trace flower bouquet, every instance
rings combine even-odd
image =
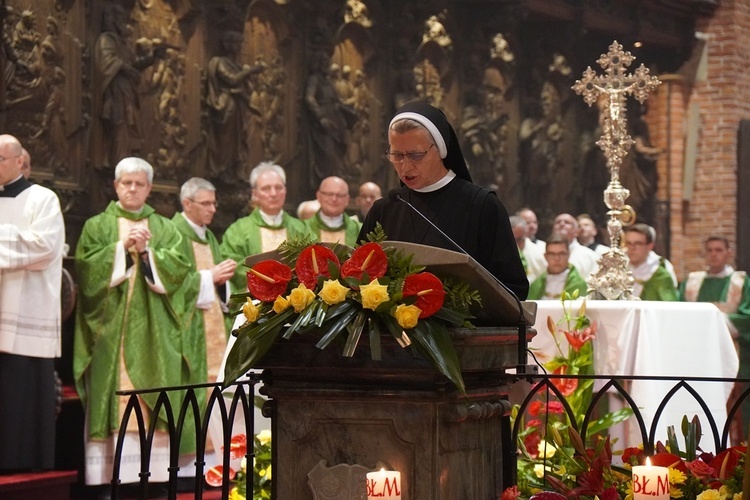
[[[272,479],[271,468],[271,431],[263,430],[254,436],[253,443],[254,455],[252,469],[253,500],[266,500],[271,498],[271,483]],[[230,447],[230,459],[242,459],[239,471],[230,470],[229,477],[234,485],[230,491],[229,500],[245,500],[247,496],[247,462],[246,458],[247,450],[247,440],[245,434],[239,434],[232,437]],[[221,487],[223,480],[223,468],[220,464],[209,469],[205,474],[205,480],[211,487]]]
[[[470,306],[481,302],[478,292],[452,279],[442,279],[411,263],[414,257],[383,244],[386,237],[379,225],[368,237],[369,241],[352,249],[342,245],[329,246],[313,243],[308,240],[290,240],[279,246],[280,260],[267,259],[256,263],[247,272],[248,293],[233,295],[232,299],[244,302],[241,309],[247,321],[234,331],[236,341],[227,358],[224,385],[228,386],[257,364],[279,338],[288,339],[295,334],[310,334],[319,336],[316,348],[325,349],[340,336],[345,336],[342,355],[352,357],[364,333],[368,336],[372,360],[381,360],[380,331],[389,332],[403,348],[410,346],[428,360],[461,391],[465,389],[458,358],[448,330],[449,326],[471,326]]]

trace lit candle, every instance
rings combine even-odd
[[[652,466],[648,457],[645,466],[632,466],[633,500],[670,500],[669,472],[667,467]]]
[[[366,477],[367,483],[367,500],[401,500],[401,476],[399,471],[388,471],[381,468],[380,471],[372,472],[367,473]]]

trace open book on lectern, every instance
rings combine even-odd
[[[520,320],[519,301],[511,292],[470,255],[450,250],[413,243],[389,240],[382,243],[383,247],[393,247],[407,255],[413,254],[413,265],[425,266],[426,270],[441,278],[448,277],[468,283],[471,288],[478,291],[482,300],[481,306],[471,310],[477,319],[474,323],[480,326],[517,326]],[[534,326],[536,311],[536,303],[520,301],[527,327]]]
[[[413,243],[387,240],[381,243],[384,248],[391,247],[408,255],[413,255],[412,264],[419,266],[425,266],[426,270],[441,278],[450,277],[458,281],[466,282],[473,289],[477,290],[482,300],[481,306],[472,308],[471,312],[477,318],[472,322],[478,326],[518,326],[520,321],[519,303],[516,297],[472,257],[466,254],[450,250]],[[261,261],[268,259],[281,260],[281,254],[276,250],[259,254],[245,258],[245,266],[251,267]],[[526,323],[529,327],[534,325],[536,313],[536,302],[520,302]],[[332,248],[333,244],[321,243]]]

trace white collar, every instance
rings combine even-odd
[[[335,228],[339,227],[343,225],[344,219],[343,213],[333,217],[326,216],[321,210],[318,214],[325,225],[331,228]]]
[[[271,226],[280,226],[283,222],[283,210],[280,210],[278,214],[274,215],[270,215],[265,213],[262,209],[259,209],[260,214],[265,223]]]
[[[445,186],[453,180],[457,176],[452,170],[448,170],[445,176],[433,184],[419,189],[414,190],[422,193],[433,192]]]
[[[190,226],[196,233],[200,238],[205,240],[206,236],[207,228],[206,226],[201,226],[193,222],[190,218],[186,216],[184,212],[181,212],[181,214],[185,219]]]
[[[725,265],[724,269],[718,273],[714,274],[707,272],[707,277],[716,278],[724,278],[732,275],[735,271],[735,269],[730,265]]]

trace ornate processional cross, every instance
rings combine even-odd
[[[619,183],[619,169],[630,148],[635,143],[627,131],[626,106],[627,95],[632,95],[641,103],[647,99],[649,92],[653,91],[661,82],[655,77],[649,75],[649,71],[642,63],[631,75],[625,72],[635,58],[630,52],[624,51],[622,46],[616,40],[610,45],[608,54],[602,54],[597,62],[605,70],[606,75],[598,75],[589,67],[584,71],[582,79],[576,81],[572,88],[577,93],[583,96],[585,102],[590,106],[595,103],[600,104],[600,122],[602,129],[602,136],[596,143],[602,150],[610,170],[611,180],[604,192],[604,200],[609,210],[608,228],[611,241],[611,249],[599,259],[597,271],[588,278],[589,293],[609,300],[624,299],[633,299],[632,290],[634,280],[629,270],[629,260],[620,247],[620,237],[622,230],[622,222],[621,217],[629,191]]]

